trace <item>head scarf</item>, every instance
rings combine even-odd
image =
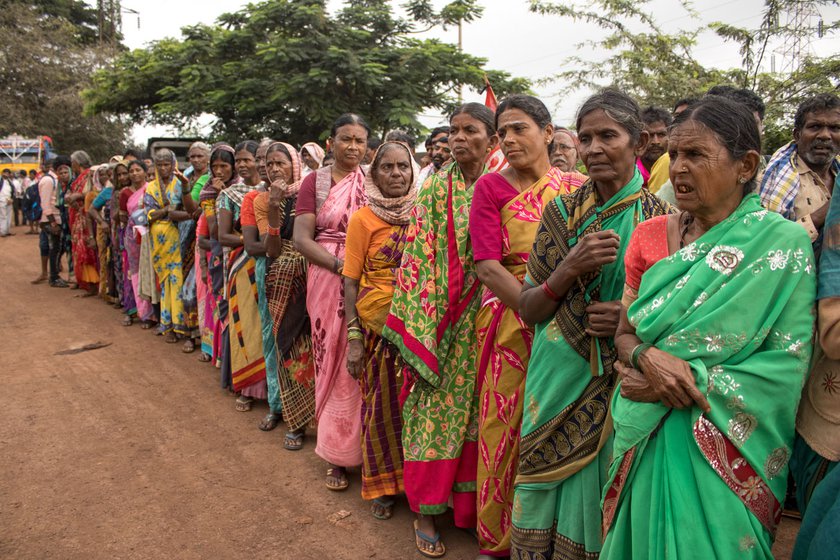
[[[325,156],[325,152],[323,148],[315,142],[308,142],[302,146],[301,151],[305,150],[318,162],[319,166],[323,166],[323,161]]]
[[[117,161],[113,161],[109,164],[112,174],[112,183],[115,189],[120,189],[124,186],[117,184],[116,171],[116,167],[123,166],[128,172],[128,164],[129,162],[121,158]]]
[[[105,164],[98,165],[93,168],[93,172],[91,175],[91,187],[94,191],[99,192],[106,187],[111,185],[110,179],[104,186],[101,182],[100,178],[101,172],[109,168],[109,164],[105,163]]]
[[[207,181],[201,190],[199,199],[201,203],[207,200],[215,200],[220,192],[211,186],[212,178],[212,163],[211,164],[211,179]],[[221,142],[214,145],[209,158],[211,162],[212,162],[214,154],[218,151],[225,151],[235,156],[235,151],[233,147],[226,143]],[[236,173],[235,168],[233,166],[231,177],[225,184],[225,188],[230,186],[239,182],[239,178]]]
[[[292,168],[292,184],[288,184],[288,190],[289,196],[297,196],[300,187],[302,170],[302,161],[300,155],[296,149],[288,143],[282,142],[273,142],[266,148],[266,158],[274,146],[279,145],[284,146],[291,158]]]
[[[411,154],[409,147],[401,142],[390,141],[383,143],[378,149],[373,159],[374,163],[380,151],[390,145],[395,145],[405,150],[411,163],[411,176],[408,193],[402,197],[394,198],[386,198],[374,181],[374,170],[371,168],[365,177],[365,187],[367,198],[367,205],[375,215],[391,225],[403,225],[409,223],[411,214],[415,204],[417,193],[415,182],[419,169]]]

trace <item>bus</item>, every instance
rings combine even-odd
[[[47,136],[40,136],[33,138],[25,138],[17,135],[13,135],[8,137],[0,139],[0,170],[9,169],[14,172],[35,170],[37,173],[43,167],[44,163],[55,155],[52,151],[52,140]]]

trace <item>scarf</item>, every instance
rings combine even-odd
[[[318,162],[319,166],[323,165],[323,161],[325,156],[325,152],[323,148],[315,142],[308,142],[302,146],[301,151],[305,150]]]
[[[405,150],[411,163],[411,177],[407,194],[401,197],[393,198],[385,197],[380,189],[376,184],[374,177],[375,173],[373,169],[369,170],[365,178],[365,187],[368,206],[375,215],[387,223],[394,225],[404,225],[409,223],[417,195],[417,189],[414,183],[419,169],[411,154],[410,150],[403,142],[384,142],[377,150],[373,159],[374,163],[381,149],[389,145],[395,145]]]
[[[220,191],[215,189],[211,184],[212,178],[212,170],[211,172],[211,176],[202,188],[199,195],[199,203],[216,199]],[[213,159],[213,155],[218,151],[225,151],[233,155],[235,154],[234,148],[224,142],[216,145],[211,153],[210,158],[211,162]],[[234,168],[230,178],[225,184],[225,188],[229,187],[239,182],[240,180],[236,173]]]
[[[283,146],[287,151],[291,159],[292,169],[292,185],[287,184],[287,198],[291,198],[296,197],[299,191],[301,183],[302,163],[299,152],[290,144],[283,142],[273,142],[267,147],[266,154],[270,153],[273,146]]]

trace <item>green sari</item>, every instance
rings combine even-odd
[[[619,258],[599,271],[582,276],[561,302],[554,317],[536,326],[525,386],[519,470],[516,480],[513,507],[512,559],[565,558],[596,558],[601,546],[601,514],[598,502],[606,479],[610,451],[611,431],[608,406],[615,380],[613,365],[616,355],[612,338],[593,339],[585,333],[586,307],[590,301],[615,301],[620,299],[625,279],[623,255],[634,229],[639,222],[670,212],[670,207],[642,188],[641,176],[637,170],[634,178],[608,201],[602,203],[593,182],[589,181],[573,194],[560,196],[546,206],[528,262],[526,281],[535,287],[546,280],[584,235],[611,228],[620,238]]]
[[[611,406],[615,432],[613,461],[603,503],[606,538],[601,558],[770,558],[773,535],[780,518],[794,436],[794,422],[799,396],[812,353],[813,307],[816,288],[814,259],[809,238],[801,227],[761,208],[758,195],[748,195],[732,214],[693,243],[654,264],[643,274],[637,300],[628,308],[628,317],[640,339],[689,363],[699,388],[711,403],[711,413],[705,414],[698,408],[670,409],[659,403],[635,403],[615,393]]]

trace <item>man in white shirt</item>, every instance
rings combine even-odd
[[[13,210],[14,186],[12,180],[11,169],[4,169],[0,178],[0,237],[6,237],[12,235],[11,231],[11,222]]]

